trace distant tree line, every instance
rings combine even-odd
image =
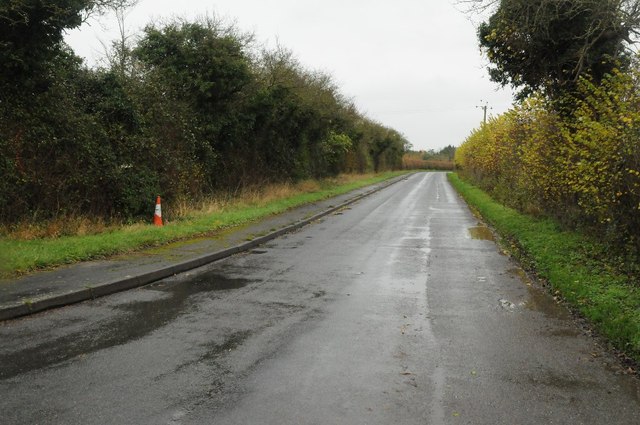
[[[454,146],[449,145],[437,151],[434,149],[415,151],[411,150],[406,152],[403,158],[404,169],[442,170],[449,171],[454,171],[454,157],[456,149]]]
[[[132,218],[148,212],[157,193],[171,200],[196,200],[221,191],[231,191],[243,186],[330,176],[343,172],[373,172],[402,167],[402,157],[409,144],[403,135],[364,116],[343,96],[329,75],[305,69],[286,49],[257,50],[250,36],[212,18],[191,22],[179,20],[146,27],[134,44],[124,35],[112,45],[107,66],[88,68],[63,41],[64,30],[78,27],[90,14],[125,10],[127,0],[11,0],[0,5],[0,222],[8,223],[29,218],[66,214],[93,214],[104,217]]]
[[[430,149],[426,151],[420,151],[423,160],[431,160],[446,161],[453,162],[455,155],[456,147],[451,145],[447,145],[447,146],[437,151],[434,149]]]

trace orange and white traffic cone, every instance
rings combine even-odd
[[[158,196],[156,202],[155,211],[154,215],[153,222],[155,226],[163,226],[162,216],[161,207],[161,200],[160,196]]]

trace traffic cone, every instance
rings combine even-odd
[[[154,215],[153,222],[155,226],[163,226],[162,216],[161,209],[161,200],[160,196],[158,196],[156,202],[155,211]]]

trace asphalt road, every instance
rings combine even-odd
[[[582,330],[565,309],[531,283],[509,258],[501,254],[486,228],[480,225],[448,184],[443,173],[417,174],[317,223],[249,252],[140,289],[0,324],[0,423],[5,424],[636,424],[640,423],[640,387],[636,378],[623,374],[615,359]]]

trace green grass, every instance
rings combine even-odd
[[[129,226],[98,234],[82,236],[70,236],[29,240],[19,240],[8,238],[0,238],[0,277],[10,277],[21,273],[130,252],[148,247],[157,246],[183,239],[215,233],[220,230],[242,225],[306,204],[333,197],[404,174],[404,172],[389,172],[361,179],[345,184],[335,184],[325,181],[320,183],[321,190],[266,202],[256,202],[249,205],[241,204],[232,205],[221,212],[204,215],[201,214],[160,227],[144,224]]]
[[[457,174],[449,173],[449,180],[471,207],[477,211],[503,238],[503,245],[517,257],[526,267],[551,284],[553,290],[558,292],[568,304],[591,322],[597,331],[607,338],[613,346],[640,362],[640,288],[614,264],[607,262],[606,247],[578,232],[563,230],[554,220],[535,218],[520,213],[496,202],[489,195],[478,188],[460,179]]]

